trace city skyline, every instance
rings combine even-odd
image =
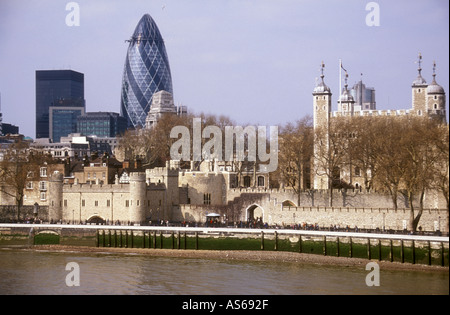
[[[368,86],[374,87],[377,95],[377,109],[409,109],[411,102],[411,84],[417,76],[417,56],[419,52],[423,55],[422,75],[429,84],[432,80],[433,61],[437,61],[436,82],[449,91],[448,76],[448,1],[375,1],[379,6],[380,26],[368,26],[366,19],[371,12],[365,9],[369,1],[276,1],[217,1],[213,3],[172,1],[134,2],[77,1],[80,8],[80,26],[68,26],[65,20],[70,11],[65,11],[66,2],[36,1],[15,2],[0,0],[0,36],[3,42],[0,48],[0,86],[3,120],[20,127],[20,133],[34,138],[34,116],[22,114],[35,111],[34,71],[46,69],[71,69],[85,74],[86,112],[101,111],[119,112],[123,65],[129,37],[142,15],[149,13],[158,25],[164,39],[171,66],[175,104],[187,105],[190,111],[229,116],[239,124],[247,123],[265,125],[284,124],[312,114],[312,93],[322,60],[326,63],[325,73],[327,85],[331,88],[333,109],[337,108],[339,93],[339,59],[349,73],[349,87],[361,80]]]

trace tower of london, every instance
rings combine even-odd
[[[418,74],[411,84],[412,100],[411,108],[407,109],[393,110],[376,110],[374,102],[365,106],[361,106],[362,102],[356,102],[354,95],[349,89],[347,83],[348,77],[348,73],[345,74],[345,84],[338,98],[337,105],[337,111],[332,111],[332,93],[330,88],[325,84],[324,75],[325,66],[322,62],[321,69],[321,78],[317,83],[313,91],[313,122],[315,131],[322,130],[324,135],[321,140],[325,143],[329,141],[329,127],[331,121],[347,118],[356,117],[391,116],[396,116],[400,117],[405,115],[429,117],[446,123],[446,95],[443,87],[438,84],[436,80],[436,63],[433,63],[433,76],[432,81],[429,85],[422,75],[422,54],[418,55]],[[318,151],[328,147],[327,145],[321,146],[318,144],[316,139],[314,147],[315,154],[314,165],[315,171],[313,177],[314,189],[330,189],[329,176],[324,175],[327,171],[322,167],[327,161],[322,161],[316,156],[327,156]],[[345,170],[341,172],[338,176],[344,177]]]

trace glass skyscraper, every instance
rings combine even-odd
[[[98,137],[115,137],[122,134],[126,131],[127,127],[127,120],[121,116],[117,113],[109,112],[89,112],[77,118],[77,132],[81,134],[86,136],[90,136],[94,135]]]
[[[47,138],[51,137],[50,132],[50,123],[49,119],[51,106],[57,107],[62,102],[66,106],[74,106],[85,107],[84,92],[84,74],[70,70],[38,70],[36,73],[36,138]]]
[[[367,110],[376,110],[375,91],[374,87],[367,87],[361,80],[354,85],[350,92],[353,97],[355,101],[354,107],[356,111]]]
[[[69,106],[51,106],[49,110],[49,125],[50,127],[49,138],[51,138],[54,143],[60,142],[61,137],[67,137],[69,134],[77,132],[77,118],[85,113],[85,109],[84,106],[74,106],[74,104],[70,104]]]
[[[121,97],[121,115],[128,119],[128,127],[145,127],[145,121],[151,105],[153,94],[163,90],[173,94],[171,75],[168,58],[163,40],[159,30],[156,24],[149,14],[145,14],[139,22],[130,40],[124,68]]]

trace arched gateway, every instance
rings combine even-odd
[[[261,218],[262,222],[265,222],[264,211],[264,210],[260,205],[256,204],[251,204],[245,211],[245,220],[247,221],[252,220],[256,220],[259,218]]]
[[[91,216],[87,221],[87,223],[92,224],[98,225],[103,224],[107,223],[106,222],[105,219],[99,216],[95,215],[93,216]]]

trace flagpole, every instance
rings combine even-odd
[[[342,59],[339,59],[339,86],[338,101],[339,103],[339,99],[342,92]]]
[[[339,96],[342,92],[342,59],[339,59]]]

